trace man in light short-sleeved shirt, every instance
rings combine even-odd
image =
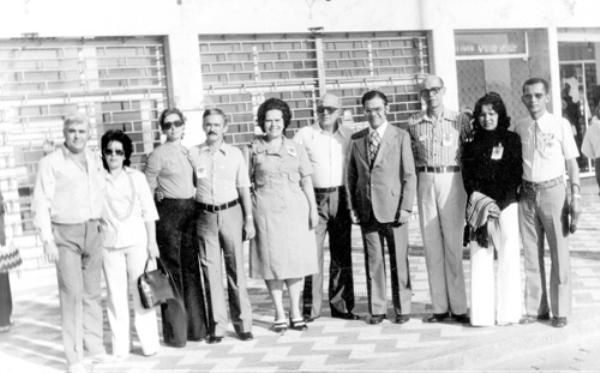
[[[332,317],[352,320],[359,319],[352,312],[354,305],[354,295],[351,250],[351,223],[344,185],[344,173],[346,161],[346,154],[353,130],[340,124],[341,100],[336,96],[328,92],[319,101],[317,109],[319,121],[313,125],[300,128],[293,140],[304,146],[306,150],[314,170],[312,178],[319,215],[319,221],[315,230],[317,241],[317,249],[319,272],[306,277],[303,295],[303,313],[306,320],[311,321],[320,317],[322,304],[324,247],[325,235],[329,233],[330,266],[329,271],[329,301]]]
[[[550,99],[548,82],[540,78],[531,78],[523,84],[522,101],[529,113],[528,117],[520,119],[515,126],[515,132],[521,137],[523,165],[523,180],[519,205],[519,216],[521,236],[524,250],[525,270],[525,306],[526,314],[520,323],[527,323],[539,320],[549,320],[552,311],[552,325],[556,327],[564,327],[571,310],[571,293],[568,236],[568,209],[573,219],[570,229],[572,234],[576,228],[576,223],[580,210],[579,205],[580,191],[578,165],[576,159],[579,155],[568,121],[561,117],[547,112],[546,106]],[[544,265],[544,235],[548,240],[552,261],[550,279],[550,310],[548,304]],[[571,191],[570,202],[567,197],[564,183],[565,163],[569,179]]]
[[[250,184],[247,166],[241,151],[237,148],[224,143],[223,136],[227,129],[225,113],[217,108],[205,110],[203,117],[203,128],[206,134],[206,142],[190,149],[190,155],[196,178],[196,201],[199,207],[199,214],[197,225],[201,263],[210,291],[210,305],[213,322],[209,331],[208,343],[219,343],[225,334],[227,323],[227,310],[222,282],[222,274],[221,249],[224,255],[229,295],[229,308],[235,330],[241,340],[252,340],[252,310],[247,292],[243,261],[243,240],[250,240],[254,235],[254,229],[249,188]]]

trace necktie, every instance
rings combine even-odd
[[[372,131],[370,135],[369,142],[369,152],[371,165],[373,164],[377,154],[379,147],[381,139],[379,133],[376,131]]]

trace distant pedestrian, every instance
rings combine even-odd
[[[301,309],[301,295],[304,277],[318,272],[316,241],[314,230],[318,223],[318,214],[311,177],[313,170],[304,148],[297,143],[285,137],[284,132],[291,122],[291,110],[286,102],[272,97],[261,104],[257,114],[257,121],[265,135],[253,142],[250,158],[250,174],[254,189],[253,196],[253,212],[256,229],[256,235],[252,243],[250,253],[250,277],[260,279],[264,279],[275,308],[275,320],[273,326],[274,332],[284,332],[289,325],[283,305],[283,285],[287,286],[290,301],[289,314],[289,321],[291,329],[302,330],[307,328]]]
[[[135,330],[141,344],[143,355],[148,356],[156,354],[159,348],[159,339],[156,313],[154,309],[145,309],[142,304],[137,286],[137,280],[144,271],[147,259],[153,261],[159,254],[156,241],[155,222],[159,217],[146,179],[142,173],[129,167],[133,147],[131,139],[120,130],[110,130],[101,137],[101,147],[104,166],[107,170],[106,177],[107,196],[103,213],[104,247],[103,267],[108,294],[107,311],[109,324],[112,332],[112,354],[118,358],[126,358],[130,350],[130,328],[129,295],[132,298]]]
[[[184,115],[176,108],[167,108],[160,114],[159,123],[162,131],[166,136],[166,142],[158,147],[149,155],[145,170],[146,177],[156,201],[156,205],[160,219],[156,225],[157,240],[161,259],[172,276],[179,295],[178,299],[169,299],[166,303],[161,305],[163,339],[166,345],[180,348],[185,346],[187,341],[202,341],[207,335],[209,315],[206,314],[206,290],[202,286],[198,256],[198,242],[195,225],[198,214],[196,203],[194,199],[194,171],[189,156],[189,151],[181,143],[186,125]]]
[[[38,230],[42,241],[46,259],[56,263],[60,299],[63,341],[69,372],[76,373],[87,371],[83,363],[83,352],[88,351],[94,361],[108,361],[103,344],[103,321],[101,303],[101,275],[103,251],[101,218],[105,194],[105,178],[102,163],[99,157],[86,147],[90,135],[89,120],[84,114],[74,114],[65,118],[63,129],[65,140],[64,144],[40,160],[33,198],[34,224]]]
[[[412,140],[418,181],[418,201],[421,230],[423,239],[433,314],[423,318],[424,322],[442,322],[450,319],[462,323],[469,323],[462,258],[463,254],[463,235],[466,195],[462,181],[460,163],[460,150],[465,139],[470,131],[469,118],[465,115],[445,108],[443,100],[445,93],[444,81],[436,75],[427,75],[420,84],[420,95],[426,105],[425,111],[417,114],[410,118],[408,128]]]
[[[564,327],[571,312],[570,262],[568,241],[569,227],[569,215],[575,223],[580,213],[580,190],[578,165],[576,159],[579,155],[568,120],[548,112],[546,107],[550,100],[549,84],[543,78],[530,78],[524,82],[522,89],[522,101],[530,114],[516,123],[515,130],[522,140],[523,176],[519,206],[519,218],[525,263],[525,303],[526,315],[521,321],[525,323],[549,319],[552,311],[552,326],[557,327]],[[544,260],[544,243],[546,238],[549,245],[551,261],[550,286],[550,309],[548,303]],[[567,197],[565,187],[565,163],[571,193],[570,198]],[[571,231],[576,227],[571,224]]]
[[[522,179],[522,163],[520,138],[516,133],[509,131],[510,121],[504,103],[498,94],[488,93],[477,101],[473,114],[473,133],[464,144],[462,155],[462,177],[468,197],[467,219],[470,245],[471,303],[470,316],[471,324],[477,326],[504,325],[518,322],[521,316],[521,297],[520,247],[519,243],[517,191]],[[494,275],[494,250],[498,257],[497,276]]]
[[[252,310],[247,290],[244,266],[243,241],[252,239],[255,233],[249,189],[250,185],[247,165],[241,152],[238,148],[225,143],[224,136],[227,131],[227,119],[224,112],[216,107],[205,111],[203,115],[203,128],[206,135],[206,142],[190,149],[190,155],[195,171],[197,189],[195,197],[199,210],[196,226],[202,267],[210,292],[209,304],[213,322],[209,331],[208,343],[219,343],[225,335],[228,323],[227,316],[228,308],[235,331],[240,339],[245,341],[253,339],[252,328]],[[228,290],[227,303],[225,297],[222,270],[224,261]]]
[[[596,109],[592,118],[591,123],[587,131],[583,140],[582,149],[582,153],[587,157],[594,160],[596,181],[600,189],[600,105],[598,105]]]
[[[369,324],[379,324],[385,319],[387,311],[384,241],[389,255],[393,305],[395,314],[394,322],[400,324],[407,322],[410,318],[412,293],[408,257],[408,222],[413,208],[416,191],[416,177],[409,133],[388,122],[387,115],[389,111],[388,99],[381,91],[372,90],[362,95],[361,103],[370,126],[352,135],[348,156],[347,177],[348,198],[351,217],[354,223],[360,225],[364,246],[367,283],[369,320]]]
[[[9,271],[4,272],[0,272],[0,333],[7,332],[11,329],[11,318],[13,305],[12,302],[12,295],[10,285],[10,280]],[[2,194],[0,192],[0,246],[5,246],[7,243],[5,222],[4,218],[5,212],[5,206]]]
[[[318,123],[301,128],[293,139],[305,148],[313,168],[312,178],[319,215],[319,220],[315,230],[317,241],[319,273],[306,277],[303,295],[303,313],[306,320],[311,321],[320,317],[323,288],[324,241],[327,233],[329,238],[330,265],[329,270],[329,294],[328,299],[332,317],[352,320],[359,319],[352,312],[354,305],[354,293],[352,268],[351,225],[344,182],[346,154],[352,133],[352,128],[342,126],[339,120],[341,111],[341,99],[329,92],[318,101]]]

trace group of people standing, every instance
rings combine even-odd
[[[443,107],[444,85],[440,77],[428,74],[420,84],[420,95],[427,109],[411,118],[406,131],[388,123],[389,101],[381,91],[365,92],[361,101],[369,126],[357,132],[341,123],[342,104],[340,98],[327,92],[317,102],[318,123],[300,129],[292,141],[284,135],[292,116],[288,103],[272,97],[259,106],[256,121],[264,134],[242,149],[224,143],[228,115],[218,108],[207,109],[202,116],[206,142],[188,149],[181,142],[186,123],[180,110],[166,109],[158,120],[167,140],[149,155],[144,174],[129,167],[133,146],[125,132],[110,130],[101,137],[101,161],[87,147],[89,120],[80,113],[64,119],[65,144],[41,160],[34,195],[35,221],[48,259],[56,262],[62,317],[62,331],[69,372],[84,372],[84,349],[97,361],[107,360],[102,343],[101,272],[103,267],[108,293],[108,318],[112,333],[113,356],[124,357],[130,350],[128,291],[132,292],[135,326],[145,356],[155,355],[160,345],[155,311],[143,309],[134,282],[157,257],[173,278],[178,296],[161,305],[163,340],[167,346],[183,347],[189,339],[219,343],[225,335],[229,317],[240,340],[252,340],[252,309],[246,286],[243,241],[250,240],[249,276],[264,280],[274,306],[273,331],[303,330],[321,314],[325,236],[329,235],[330,262],[328,299],[332,317],[356,321],[350,236],[352,224],[359,224],[363,239],[367,281],[369,324],[379,324],[387,317],[385,247],[389,254],[394,322],[401,324],[410,320],[412,294],[408,256],[408,224],[417,200],[432,302],[432,314],[424,318],[424,322],[455,322],[489,325],[550,319],[556,327],[564,326],[571,309],[566,219],[579,216],[579,180],[575,158],[579,155],[566,120],[545,111],[549,98],[548,83],[535,77],[524,82],[522,100],[531,115],[512,126],[501,97],[490,91],[477,102],[472,119]],[[471,313],[469,317],[463,267],[463,241],[469,242],[471,254]],[[522,318],[518,231],[523,241],[526,279],[526,316]],[[544,237],[548,239],[552,259],[549,308],[543,263]],[[565,195],[565,160],[571,195]],[[284,287],[290,295],[287,313],[283,302]],[[498,258],[498,275],[494,275],[494,251]],[[222,267],[226,271],[227,298],[223,284]]]

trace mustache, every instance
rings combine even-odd
[[[217,133],[213,131],[209,131],[208,134],[209,135],[217,135]]]

